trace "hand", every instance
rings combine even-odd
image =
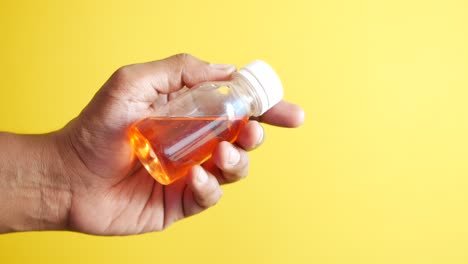
[[[113,74],[78,117],[73,120],[64,128],[53,135],[61,158],[56,164],[63,164],[62,181],[66,181],[70,193],[63,197],[69,197],[66,202],[59,206],[62,217],[58,221],[65,224],[63,228],[85,233],[107,235],[123,235],[162,230],[176,221],[200,212],[217,203],[222,194],[220,184],[238,181],[247,175],[249,164],[247,151],[257,147],[264,140],[263,129],[256,120],[249,121],[234,144],[223,142],[217,148],[211,159],[201,166],[195,166],[187,176],[168,186],[161,185],[153,179],[134,157],[127,134],[129,126],[136,121],[151,115],[154,110],[176,96],[184,86],[191,87],[198,83],[206,81],[227,80],[235,70],[234,66],[209,64],[186,54],[182,54],[158,61],[122,67]],[[300,107],[283,101],[262,116],[257,120],[279,126],[292,127],[300,125],[303,120],[303,113]]]

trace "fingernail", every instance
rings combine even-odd
[[[229,64],[210,64],[210,67],[213,69],[227,71],[234,71],[236,70],[236,66]]]
[[[200,167],[198,167],[197,170],[198,170],[196,179],[198,183],[199,184],[203,184],[208,181],[208,176],[206,172]]]
[[[264,139],[264,130],[262,126],[260,124],[257,129],[259,134],[260,135],[256,144],[256,148],[257,147],[263,143]]]
[[[233,147],[231,147],[230,151],[229,149],[228,164],[231,165],[236,165],[240,160],[240,154],[238,150],[237,150]]]

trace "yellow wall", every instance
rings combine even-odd
[[[157,59],[181,52],[188,52],[212,62],[226,62],[242,65],[258,57],[270,62],[281,76],[285,87],[285,98],[300,104],[306,109],[306,124],[297,130],[267,127],[267,141],[263,147],[253,152],[250,177],[241,183],[225,187],[225,194],[220,204],[205,213],[178,223],[164,232],[127,237],[97,237],[66,232],[21,233],[0,236],[0,263],[28,262],[69,263],[219,263],[468,263],[468,3],[462,0],[323,1],[217,1],[213,0],[181,1],[94,1],[34,1],[2,0],[0,6],[0,130],[39,133],[57,129],[77,115],[112,72],[121,65]]]

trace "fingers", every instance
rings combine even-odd
[[[264,130],[260,123],[254,120],[250,120],[241,131],[235,143],[247,151],[252,150],[260,145],[264,140]]]
[[[219,182],[222,184],[234,182],[246,177],[248,173],[249,163],[247,152],[261,145],[265,138],[264,132],[263,128],[257,120],[250,120],[241,131],[236,141],[237,147],[227,142],[221,142],[215,150],[211,159],[202,166],[217,176]],[[298,106],[284,101],[281,102],[257,119],[258,120],[269,124],[286,127],[296,127],[302,124],[304,120],[304,111]]]
[[[188,175],[188,179],[187,183],[189,187],[185,189],[184,198],[184,215],[187,217],[198,213],[214,205],[218,202],[222,195],[222,190],[217,180],[213,175],[209,174],[200,166],[195,166]]]
[[[249,165],[250,161],[248,155],[246,151],[227,142],[221,142],[217,147],[214,152],[211,160],[216,167],[215,174],[220,184],[231,183],[237,181],[246,177],[248,173]]]
[[[220,184],[233,183],[246,177],[248,173],[250,163],[247,151],[251,150],[259,146],[264,141],[264,132],[262,126],[256,121],[249,121],[240,133],[236,142],[236,146],[227,142],[221,142],[217,147],[213,153],[212,158],[203,164],[203,167],[217,177]]]
[[[261,116],[252,119],[272,125],[284,127],[289,127],[291,128],[300,126],[304,121],[304,111],[300,106],[287,102],[283,100],[276,105]]]

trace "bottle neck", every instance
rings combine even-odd
[[[256,92],[254,88],[247,78],[246,78],[237,72],[233,74],[233,78],[231,82],[236,86],[235,92],[236,92],[238,96],[242,98],[244,102],[248,105],[250,111],[249,116],[258,116],[262,114],[262,102],[259,96]]]

